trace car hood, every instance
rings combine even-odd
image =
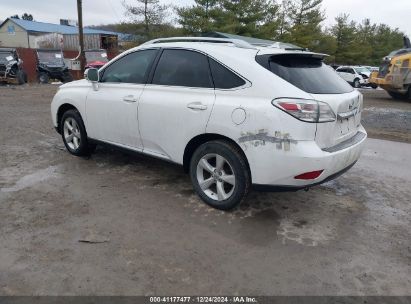
[[[85,79],[80,79],[82,80],[77,80],[70,82],[64,84],[60,86],[60,89],[72,88],[77,87],[90,87],[90,82]]]

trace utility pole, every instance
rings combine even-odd
[[[84,43],[83,27],[82,12],[82,0],[77,0],[78,20],[79,36],[80,52],[79,57],[81,69],[81,73],[84,73],[85,66],[85,62]]]

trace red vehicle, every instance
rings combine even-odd
[[[102,49],[98,49],[96,50],[89,50],[85,51],[86,65],[85,69],[91,68],[95,68],[99,69],[100,68],[108,62],[107,54],[106,50]]]

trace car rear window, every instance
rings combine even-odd
[[[212,74],[215,88],[218,89],[230,89],[239,87],[245,85],[246,83],[244,80],[229,70],[225,67],[218,63],[214,60],[210,58],[209,57],[209,61]]]
[[[256,57],[257,62],[278,76],[297,87],[306,92],[314,94],[341,94],[350,92],[354,89],[344,80],[330,67],[324,64],[320,58],[292,54],[292,55],[287,54],[285,55],[260,55]]]

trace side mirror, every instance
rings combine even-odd
[[[94,83],[99,82],[99,73],[98,69],[92,68],[90,68],[85,71],[85,79],[87,79],[89,81]]]

